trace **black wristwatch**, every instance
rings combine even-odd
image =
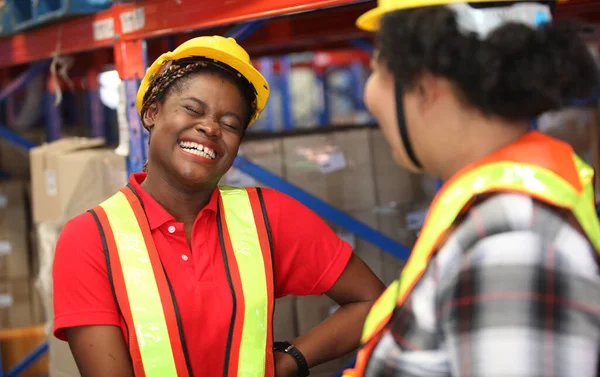
[[[291,356],[295,361],[298,367],[298,372],[297,377],[308,377],[310,373],[308,365],[306,360],[301,352],[292,344],[286,341],[280,342],[273,342],[273,348],[275,352],[282,352],[287,354]]]

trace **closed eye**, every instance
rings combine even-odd
[[[232,130],[237,131],[238,127],[239,126],[235,125],[229,124],[225,122],[221,122],[221,126],[222,125]]]
[[[192,107],[188,106],[183,106],[184,109],[193,115],[199,116],[203,113],[197,110]]]

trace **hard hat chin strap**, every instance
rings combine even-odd
[[[395,80],[395,90],[396,106],[396,110],[398,125],[402,142],[407,155],[411,161],[417,169],[423,169],[422,165],[416,156],[413,149],[408,132],[405,115],[403,97],[404,90],[402,85],[399,80]]]

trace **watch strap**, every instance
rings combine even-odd
[[[273,342],[274,351],[286,353],[294,359],[298,367],[298,377],[308,377],[310,373],[309,370],[308,364],[303,354],[291,343],[286,341],[280,342]]]

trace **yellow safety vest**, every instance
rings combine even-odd
[[[420,235],[402,272],[399,280],[392,283],[373,306],[365,322],[361,342],[363,346],[358,355],[355,367],[344,372],[344,377],[360,377],[364,375],[369,358],[380,338],[382,331],[388,323],[395,308],[403,304],[427,268],[429,262],[442,245],[448,232],[452,227],[459,215],[466,211],[475,198],[483,194],[498,192],[511,192],[522,193],[553,206],[571,211],[593,247],[600,253],[600,225],[595,209],[594,188],[593,184],[594,174],[593,169],[576,156],[569,145],[537,132],[530,132],[518,141],[496,152],[474,165],[464,169],[444,185],[433,201]]]
[[[154,243],[142,203],[132,186],[128,185],[91,211],[99,228],[107,261],[107,268],[114,296],[127,328],[129,349],[136,377],[193,377],[187,350],[176,300],[171,285],[162,265]],[[272,249],[265,207],[260,189],[220,187],[220,196],[217,214],[218,227],[221,247],[233,300],[233,311],[229,334],[222,334],[228,337],[224,363],[224,377],[261,377],[274,375],[272,327],[272,317],[274,305],[274,283]]]

